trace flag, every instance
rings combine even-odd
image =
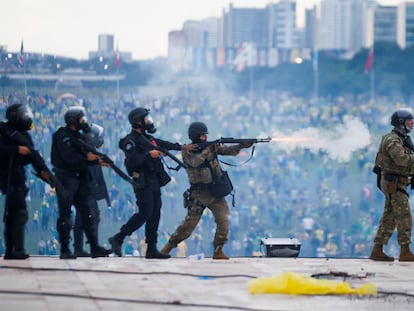
[[[225,49],[222,47],[218,47],[216,50],[216,66],[219,67],[224,67],[225,65]]]
[[[23,66],[25,61],[24,54],[24,50],[23,41],[22,39],[21,45],[20,52],[18,56],[18,60],[20,65]]]
[[[249,60],[249,47],[247,43],[245,43],[237,49],[237,53],[235,59],[234,57],[233,63],[236,67],[236,71],[238,72],[242,72],[245,68],[246,67]]]
[[[118,70],[120,67],[120,56],[118,46],[117,44],[117,48],[115,58],[115,65]]]
[[[239,72],[243,71],[245,68],[247,63],[247,59],[246,54],[243,50],[238,50],[236,58],[234,60],[234,64],[236,67],[236,71]]]
[[[365,67],[364,68],[366,73],[370,72],[372,68],[373,64],[374,56],[373,52],[373,48],[371,48],[368,55],[365,65]]]

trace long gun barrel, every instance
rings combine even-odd
[[[92,153],[99,157],[103,162],[108,163],[111,168],[123,179],[125,180],[133,186],[138,186],[133,179],[115,164],[113,160],[109,158],[106,154],[100,152],[93,146],[80,139],[75,140],[75,145],[82,149]]]
[[[67,190],[64,187],[60,181],[52,172],[48,167],[45,162],[45,161],[38,151],[31,147],[28,142],[26,138],[20,133],[17,131],[12,131],[12,132],[8,134],[9,138],[13,141],[20,145],[21,145],[25,146],[29,148],[31,152],[30,155],[31,156],[36,159],[39,163],[42,163],[49,176],[49,180],[48,182],[51,186],[55,188],[56,190],[62,197],[67,198],[68,196]],[[38,174],[34,174],[38,177],[39,177]]]
[[[236,138],[226,137],[222,137],[216,140],[199,143],[197,144],[199,149],[203,149],[208,146],[214,144],[221,143],[225,144],[244,143],[267,143],[271,141],[272,139],[271,137],[263,138]]]

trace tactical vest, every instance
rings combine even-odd
[[[414,173],[414,160],[413,151],[408,147],[404,143],[404,136],[400,134],[395,131],[391,131],[391,132],[383,136],[379,148],[376,158],[375,165],[380,167],[383,174],[391,174],[408,177]]]

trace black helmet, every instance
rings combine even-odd
[[[406,134],[410,132],[412,130],[408,128],[407,129],[406,122],[409,119],[413,119],[413,117],[411,113],[407,110],[401,109],[399,109],[392,114],[391,119],[391,125],[393,125],[395,127],[400,129],[400,130],[405,132]]]
[[[19,104],[13,104],[9,106],[6,110],[6,118],[11,126],[18,130],[22,130],[25,131],[29,130],[33,128],[33,114],[30,108],[30,107],[27,106],[23,104],[17,103]]]
[[[190,139],[193,143],[197,143],[200,142],[200,135],[207,134],[208,134],[208,130],[206,125],[204,123],[200,122],[194,122],[192,123],[191,123],[188,129],[188,135]]]
[[[156,131],[153,121],[150,115],[149,114],[150,110],[148,109],[139,107],[132,110],[128,115],[128,119],[130,123],[133,128],[142,128],[142,130],[147,131],[150,133],[155,133]]]
[[[409,119],[413,119],[413,117],[411,113],[407,110],[403,110],[401,109],[396,111],[392,114],[391,121],[391,125],[396,126],[402,125],[406,123],[404,122]]]
[[[86,116],[85,109],[83,106],[71,106],[66,112],[64,116],[65,123],[68,125],[75,125],[77,130],[88,130],[89,126]]]
[[[87,137],[88,143],[92,144],[94,147],[99,148],[103,145],[104,142],[103,137],[103,131],[104,131],[103,127],[100,126],[96,124],[92,123],[88,129],[84,130],[85,136]]]

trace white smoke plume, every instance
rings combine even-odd
[[[304,148],[308,149],[313,153],[317,153],[320,151],[325,151],[331,159],[341,162],[349,162],[352,157],[352,153],[369,145],[371,140],[369,131],[366,125],[362,123],[359,119],[348,119],[342,124],[338,124],[334,129],[307,128],[301,129],[292,133],[288,134],[276,131],[272,133],[272,140],[275,148],[284,150],[289,152],[294,150],[297,148]]]

